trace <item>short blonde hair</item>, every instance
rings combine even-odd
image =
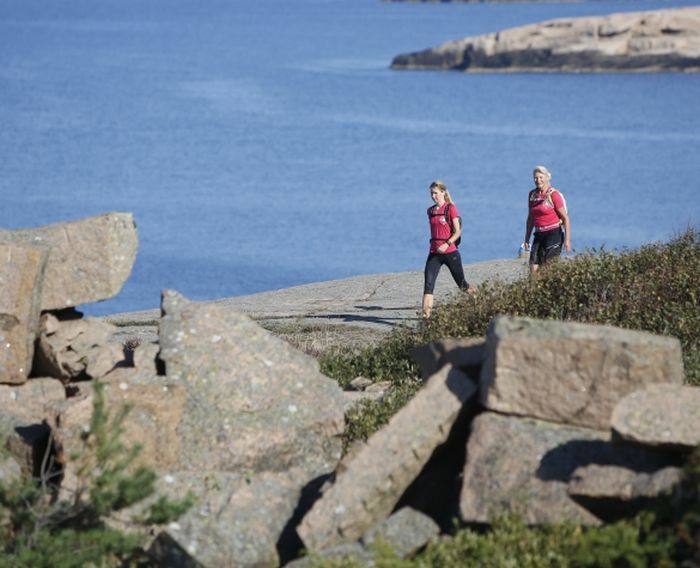
[[[434,180],[430,185],[429,189],[432,191],[432,189],[437,189],[443,192],[445,196],[445,201],[448,203],[453,203],[452,199],[446,185],[443,181],[439,180]]]
[[[550,179],[551,181],[552,176],[551,172],[544,166],[542,165],[537,165],[533,170],[533,175],[537,173],[541,173],[545,175],[549,181]]]

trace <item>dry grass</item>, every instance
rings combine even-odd
[[[314,322],[302,319],[294,319],[292,320],[274,320],[258,321],[257,323],[276,336],[286,341],[297,349],[313,357],[318,358],[327,352],[340,349],[354,351],[359,351],[376,344],[386,336],[386,332],[366,327]]]

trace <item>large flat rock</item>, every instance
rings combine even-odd
[[[497,316],[488,326],[485,361],[481,371],[480,392],[481,402],[485,407],[495,411],[603,430],[609,429],[612,410],[623,397],[647,384],[658,383],[683,384],[684,376],[680,342],[676,338],[607,326],[517,317]]]
[[[643,12],[621,13],[604,16],[556,19],[448,42],[437,47],[413,53],[398,55],[391,64],[392,69],[448,69],[464,71],[513,71],[540,72],[544,71],[595,72],[626,71],[642,72],[673,71],[700,72],[700,6]]]
[[[587,524],[599,524],[598,518],[571,498],[568,492],[568,485],[578,468],[593,465],[621,467],[631,471],[652,473],[668,465],[668,456],[645,448],[622,446],[611,443],[609,433],[583,428],[566,426],[543,421],[513,417],[487,412],[478,416],[472,423],[472,429],[467,446],[467,460],[464,471],[460,508],[463,520],[467,522],[488,523],[493,515],[505,510],[518,510],[528,524],[544,524],[571,521]]]
[[[286,523],[293,513],[306,477],[304,472],[292,469],[284,472],[241,473],[221,472],[172,472],[160,480],[158,488],[161,493],[173,498],[181,498],[188,493],[195,497],[196,504],[176,522],[171,523],[158,534],[150,551],[161,566],[186,567],[235,567],[246,568],[280,566],[277,544]]]
[[[115,212],[71,222],[59,223],[30,229],[12,230],[0,230],[0,243],[46,248],[49,252],[45,271],[41,306],[42,310],[59,309],[111,298],[119,292],[130,273],[136,257],[138,241],[136,228],[132,214]]]
[[[244,315],[225,306],[192,302],[172,290],[163,294],[163,314],[160,327],[160,354],[168,379],[185,383],[188,393],[184,415],[178,428],[181,450],[188,460],[185,469],[201,469],[203,463],[211,470],[232,471],[283,471],[294,466],[306,470],[311,477],[332,471],[340,458],[342,433],[344,428],[344,397],[337,383],[320,373],[317,361],[270,334]]]
[[[373,525],[388,516],[406,489],[428,461],[435,448],[445,441],[464,403],[476,393],[476,386],[465,374],[448,364],[426,382],[425,386],[378,432],[349,460],[345,469],[338,472],[335,482],[314,505],[297,530],[308,550],[319,551],[356,540]]]
[[[624,440],[650,446],[689,451],[700,445],[700,387],[666,384],[651,384],[624,397],[614,409],[611,420],[613,430],[617,436]]]
[[[644,508],[649,508],[652,503],[661,496],[670,494],[678,485],[682,477],[682,468],[670,466],[651,472],[638,472],[622,466],[592,464],[583,466],[576,469],[568,486],[568,494],[574,499],[604,521],[614,521],[627,516],[632,516]]]

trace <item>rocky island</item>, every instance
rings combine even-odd
[[[474,72],[700,72],[700,6],[675,9],[611,14],[606,16],[556,19],[508,29],[498,32],[451,41],[436,47],[395,57],[391,65],[392,70],[430,70],[441,69]]]

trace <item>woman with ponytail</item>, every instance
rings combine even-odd
[[[461,219],[457,208],[452,199],[444,182],[438,180],[431,183],[430,192],[434,205],[427,210],[431,235],[429,256],[426,261],[424,273],[424,290],[422,302],[422,312],[424,318],[429,318],[432,311],[434,298],[433,293],[437,277],[441,267],[446,264],[455,282],[459,288],[465,291],[469,290],[470,286],[465,277],[462,264],[461,256],[457,248],[456,243],[461,236]]]

